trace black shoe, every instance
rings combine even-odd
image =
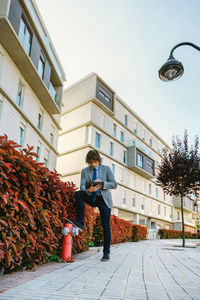
[[[71,224],[76,226],[77,227],[82,231],[84,229],[84,225],[80,222],[75,220],[67,219]]]
[[[102,261],[106,261],[104,262],[109,261],[110,257],[110,255],[108,254],[104,254],[101,260]]]

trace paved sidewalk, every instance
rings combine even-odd
[[[111,250],[111,260],[108,262],[100,262],[102,253],[97,253],[82,260],[77,261],[62,268],[42,276],[17,287],[0,294],[0,299],[12,300],[17,299],[23,299],[32,300],[36,299],[75,300],[93,300],[97,299],[104,300],[118,300],[122,299],[131,300],[169,300],[185,300],[189,299],[200,300],[200,248],[192,248],[200,241],[194,240],[186,240],[186,248],[179,247],[181,240],[149,240],[136,243],[127,243],[113,246]]]

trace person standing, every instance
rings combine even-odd
[[[98,151],[94,150],[90,150],[86,156],[86,162],[88,163],[88,167],[82,169],[81,174],[80,191],[77,191],[75,196],[76,200],[77,212],[77,220],[73,222],[80,228],[83,229],[84,227],[84,202],[93,207],[98,207],[100,214],[102,223],[104,239],[103,248],[103,254],[102,261],[109,261],[110,257],[110,249],[111,237],[110,222],[111,208],[113,204],[110,189],[116,189],[117,185],[116,181],[112,172],[109,166],[103,165],[101,164],[102,160]],[[93,181],[96,184],[92,184]]]

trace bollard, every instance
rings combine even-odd
[[[66,262],[73,262],[75,261],[71,258],[72,250],[72,236],[78,235],[78,229],[72,226],[74,225],[70,224],[66,223],[68,224],[65,224],[63,231],[62,229],[63,239],[62,247],[61,258]]]

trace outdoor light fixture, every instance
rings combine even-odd
[[[166,63],[160,68],[159,72],[159,76],[161,80],[166,81],[172,81],[172,80],[180,78],[183,74],[184,73],[184,69],[182,63],[178,61],[173,57],[173,53],[175,49],[181,46],[186,45],[192,46],[194,48],[199,51],[200,51],[200,47],[199,47],[192,43],[188,42],[184,42],[178,44],[173,47],[170,53],[170,55]]]

